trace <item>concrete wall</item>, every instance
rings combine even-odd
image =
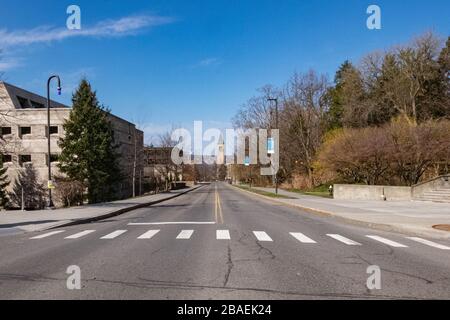
[[[334,199],[343,200],[369,200],[384,201],[384,196],[387,201],[393,201],[412,200],[410,187],[382,186],[353,185],[349,185],[335,184],[334,187]]]
[[[450,175],[444,175],[436,178],[432,180],[422,183],[416,185],[412,187],[412,194],[413,198],[415,198],[419,197],[425,193],[439,189],[450,188]]]
[[[384,188],[384,192],[387,201],[395,201],[412,200],[411,192],[411,188],[409,187],[389,186],[385,186]]]

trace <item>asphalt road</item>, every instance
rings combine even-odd
[[[407,238],[403,235],[354,226],[273,203],[221,183],[213,183],[175,199],[153,206],[135,211],[104,221],[35,233],[0,236],[0,299],[340,299],[399,299],[433,298],[450,299],[450,250]],[[66,283],[69,276],[66,271],[70,265],[80,266],[81,274],[81,290],[68,290]],[[373,265],[379,266],[381,273],[381,289],[369,290],[366,285],[368,277],[367,268]],[[432,241],[450,247],[449,241]]]

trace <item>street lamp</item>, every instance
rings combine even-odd
[[[267,101],[271,102],[275,102],[275,129],[278,129],[278,98],[268,98]],[[275,191],[277,195],[278,193],[278,184],[277,173],[274,174],[275,186]]]
[[[51,166],[51,149],[50,128],[50,84],[52,79],[56,78],[58,82],[57,92],[59,96],[60,94],[61,96],[61,84],[60,77],[57,75],[53,75],[51,76],[50,76],[47,82],[47,127],[48,149],[48,207],[49,209],[54,208],[54,205],[52,199],[52,181]]]

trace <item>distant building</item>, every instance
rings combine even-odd
[[[46,98],[0,81],[0,119],[1,129],[0,134],[6,143],[3,147],[3,166],[8,168],[7,173],[11,182],[9,188],[11,188],[18,171],[27,163],[32,163],[36,169],[42,182],[46,185],[48,171],[47,148],[47,119]],[[133,175],[137,191],[140,175],[143,168],[142,156],[143,142],[143,132],[137,129],[134,124],[111,114],[109,116],[114,132],[114,137],[120,157],[120,166],[125,178],[121,187],[121,197],[128,197],[132,195]],[[64,135],[63,124],[70,114],[71,108],[63,104],[51,101],[50,121],[51,157],[52,174],[56,176],[59,172],[57,165],[61,150],[58,145],[58,139]],[[134,164],[136,158],[136,167]]]
[[[221,165],[225,164],[225,146],[222,134],[219,139],[217,151],[218,151],[217,157],[216,161],[217,165]]]
[[[173,181],[178,180],[182,180],[181,172],[179,172],[178,167],[172,161],[171,157],[172,147],[144,147],[144,180],[154,180],[165,181],[165,179]]]

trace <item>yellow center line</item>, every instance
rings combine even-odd
[[[217,192],[218,202],[219,211],[221,223],[223,224],[224,222],[223,213],[221,204],[221,200],[219,192]],[[217,189],[217,186],[216,187]]]
[[[218,223],[218,201],[217,186],[215,186],[215,222]]]

